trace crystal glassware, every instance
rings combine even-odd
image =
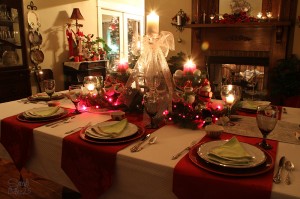
[[[232,85],[223,85],[221,88],[221,97],[227,107],[228,111],[228,118],[231,118],[231,109],[234,104],[241,99],[241,91],[242,91],[240,86]]]
[[[259,144],[262,148],[267,150],[272,148],[272,146],[267,143],[266,140],[266,139],[270,132],[272,132],[275,127],[277,123],[278,117],[278,109],[276,106],[270,105],[266,105],[262,106],[258,106],[257,109],[256,121],[259,129],[261,132],[263,136],[263,140]]]
[[[103,86],[103,76],[96,76],[96,82],[95,89],[97,90],[98,94]]]
[[[47,79],[49,80],[44,80],[43,83],[44,90],[50,98],[51,101],[52,98],[53,93],[54,95],[55,89],[55,80],[53,79]]]
[[[75,106],[75,110],[74,112],[75,114],[79,114],[81,113],[78,109],[78,104],[81,100],[82,94],[82,86],[80,85],[70,85],[69,88],[69,92],[67,94],[68,98],[72,101]]]
[[[159,109],[159,102],[158,95],[155,91],[151,90],[150,91],[145,93],[143,98],[144,108],[147,114],[149,115],[150,119],[150,124],[146,125],[146,128],[153,129],[154,129],[158,128],[158,124],[155,122],[154,118],[157,114]]]
[[[83,80],[83,84],[85,88],[87,88],[88,91],[91,92],[95,90],[97,85],[97,81],[98,81],[96,76],[85,76]]]

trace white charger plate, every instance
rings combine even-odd
[[[250,163],[246,165],[237,165],[225,164],[214,161],[208,158],[208,154],[215,148],[220,146],[226,143],[229,140],[217,140],[219,141],[215,141],[207,142],[199,146],[197,153],[202,159],[210,163],[220,166],[230,168],[251,168],[256,167],[262,164],[266,161],[266,157],[264,152],[257,147],[254,146],[246,143],[240,142],[241,144],[248,153],[253,157],[253,161]]]
[[[114,137],[110,137],[102,136],[94,132],[94,131],[90,129],[97,126],[105,126],[114,124],[120,121],[105,121],[107,122],[102,122],[92,126],[88,127],[85,131],[85,135],[91,138],[95,139],[108,140],[112,140],[126,138],[132,136],[136,133],[138,132],[138,128],[135,124],[131,123],[128,123],[124,130],[118,135],[120,136]]]

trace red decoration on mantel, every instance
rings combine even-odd
[[[215,19],[214,22],[215,23],[229,24],[240,23],[259,22],[257,21],[259,20],[254,17],[247,16],[247,13],[245,12],[241,12],[239,13],[231,14],[227,14],[227,13],[223,15],[223,19]]]

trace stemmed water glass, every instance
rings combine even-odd
[[[261,143],[259,143],[259,146],[263,147],[262,148],[267,150],[272,148],[272,146],[267,143],[266,140],[267,137],[270,132],[272,132],[275,127],[277,123],[278,117],[278,109],[276,106],[270,105],[263,105],[257,107],[257,111],[256,120],[258,127],[261,132],[263,136],[263,139]]]
[[[241,96],[241,88],[240,86],[232,85],[223,85],[221,88],[221,97],[228,109],[228,117],[230,120],[231,116],[231,109],[234,104],[238,101],[240,100]]]
[[[150,120],[150,124],[146,125],[146,128],[150,129],[154,129],[158,128],[158,124],[156,122],[155,124],[154,118],[157,114],[159,109],[159,102],[158,95],[155,91],[151,90],[150,91],[145,93],[143,98],[144,108],[146,112],[149,116],[151,121]]]
[[[44,90],[50,98],[51,101],[52,98],[53,93],[54,95],[55,89],[55,80],[53,79],[47,79],[49,80],[44,80],[43,83]]]
[[[68,98],[72,101],[75,106],[75,109],[74,114],[78,114],[82,113],[78,110],[78,104],[81,100],[82,94],[82,86],[80,85],[72,85],[70,86],[69,87],[69,92],[67,94]]]

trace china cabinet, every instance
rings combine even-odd
[[[0,102],[2,102],[19,99],[31,95],[30,72],[27,64],[27,60],[25,42],[24,26],[23,19],[23,5],[22,1],[14,0],[0,0]]]

